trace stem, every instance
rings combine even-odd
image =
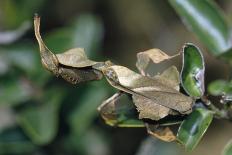
[[[209,100],[204,96],[201,98],[202,100],[208,108],[214,112],[214,114],[215,118],[222,119],[229,119],[228,112],[228,111],[224,109],[220,109],[217,107]]]

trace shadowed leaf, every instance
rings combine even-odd
[[[0,133],[0,154],[5,154],[3,155],[10,154],[29,154],[33,153],[37,148],[38,150],[37,146],[32,143],[24,134],[19,128],[8,128]]]

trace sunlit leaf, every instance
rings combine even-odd
[[[136,108],[131,101],[130,99],[129,101],[127,94],[121,92],[114,94],[114,95],[103,102],[98,108],[99,111],[102,117],[108,125],[112,126],[125,127],[144,127],[144,125],[143,121],[138,119],[138,113],[136,110]]]
[[[183,121],[179,128],[177,135],[177,140],[186,147],[187,150],[193,150],[197,145],[200,141],[210,124],[213,118],[213,113],[207,109],[197,108]]]
[[[204,94],[205,90],[204,78],[205,68],[204,60],[201,52],[195,45],[188,43],[184,45],[183,50],[183,61],[181,75],[181,82],[184,89],[190,96],[197,98],[199,98]]]
[[[201,41],[203,43],[209,48],[211,53],[215,55],[219,55],[219,54],[224,52],[231,47],[232,43],[230,40],[230,30],[228,25],[222,12],[219,8],[213,1],[205,0],[169,0],[169,2],[179,15],[184,23]]]

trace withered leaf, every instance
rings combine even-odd
[[[106,68],[103,72],[110,84],[116,88],[120,90],[124,91],[133,95],[141,96],[148,99],[152,101],[152,103],[156,103],[165,107],[168,108],[175,110],[183,114],[190,113],[192,108],[193,101],[192,98],[186,96],[169,86],[164,84],[165,83],[160,82],[160,80],[155,78],[153,79],[149,77],[143,76],[125,67],[121,66],[113,65],[113,66]]]
[[[160,80],[160,82],[164,84],[165,85],[167,85],[177,90],[178,92],[179,90],[180,78],[179,73],[176,67],[174,66],[169,67],[168,69],[164,70],[162,74],[154,76],[154,78],[156,78]]]
[[[139,117],[140,119],[145,118],[149,118],[154,120],[158,120],[163,118],[170,114],[173,115],[179,114],[175,111],[174,111],[171,109],[158,104],[151,100],[141,96],[135,95],[133,95],[133,100],[139,112]],[[161,82],[162,84],[167,85],[177,90],[179,90],[179,85],[180,81],[179,77],[179,73],[176,67],[174,66],[172,66],[167,69],[161,74],[154,77],[155,78]]]
[[[35,35],[39,45],[41,59],[42,63],[45,68],[53,73],[57,76],[59,75],[58,65],[59,63],[57,58],[47,47],[44,43],[41,37],[40,32],[40,17],[37,15],[35,15],[34,18],[34,27]]]
[[[79,48],[71,49],[66,52],[62,54],[58,54],[56,55],[51,52],[44,43],[41,37],[39,29],[40,29],[40,17],[36,16],[34,18],[34,23],[35,35],[39,45],[41,58],[42,63],[45,68],[53,73],[57,76],[59,76],[59,75],[67,81],[73,84],[74,84],[86,81],[94,80],[98,80],[102,78],[102,73],[96,69],[92,68],[92,66],[97,64],[98,63],[88,59],[83,49]]]
[[[130,101],[131,100],[127,99],[127,94],[123,92],[118,92],[108,99],[103,102],[98,108],[98,110],[100,113],[102,117],[108,125],[112,126],[125,127],[144,127],[144,125],[143,121],[138,119],[137,113],[135,107]],[[126,97],[126,101],[125,99]]]
[[[139,111],[139,119],[143,119],[146,118],[154,120],[159,120],[165,117],[170,113],[171,109],[163,106],[156,103],[152,100],[142,96],[136,95],[132,95],[133,101],[134,102],[136,106],[138,111]]]
[[[167,55],[167,54],[159,49],[155,48],[154,49],[146,50],[148,51],[141,52],[137,54],[137,59],[136,66],[142,74],[143,75],[145,75],[145,71],[148,65],[150,60],[154,63],[159,63],[165,60],[170,59],[178,55],[179,55],[179,54],[172,56]]]
[[[56,54],[57,57],[60,64],[67,66],[79,68],[87,67],[92,66],[98,63],[98,62],[93,61],[88,59],[85,53],[83,48],[73,48],[75,49],[71,49],[61,54]]]
[[[147,132],[151,135],[161,140],[168,142],[172,142],[172,141],[176,140],[176,137],[172,131],[169,127],[160,127],[162,126],[148,124],[146,123]]]

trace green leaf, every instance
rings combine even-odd
[[[35,144],[42,145],[46,144],[52,141],[56,135],[57,134],[58,122],[58,113],[60,105],[60,98],[62,97],[60,88],[59,90],[52,89],[51,92],[46,92],[45,103],[39,103],[39,105],[31,107],[24,109],[19,113],[18,117],[18,121],[20,125],[25,132],[28,136]]]
[[[108,125],[112,126],[123,127],[144,127],[144,125],[143,121],[138,119],[138,113],[135,106],[133,104],[131,100],[132,99],[127,98],[129,97],[128,94],[119,92],[115,94],[111,97],[102,103],[103,104],[99,106],[98,109],[102,117]]]
[[[80,100],[76,101],[72,101],[79,103],[73,110],[68,118],[68,121],[72,131],[77,136],[81,136],[91,124],[94,119],[96,118],[97,114],[97,110],[96,110],[99,104],[107,97],[108,93],[108,89],[100,82],[101,83],[96,83],[96,85],[90,85],[91,87],[82,95]]]
[[[0,102],[1,104],[10,105],[17,105],[28,100],[32,97],[33,93],[31,85],[26,80],[22,79],[11,78],[7,77],[7,79],[4,78],[0,83]]]
[[[202,137],[206,131],[210,124],[213,118],[213,113],[210,111],[206,109],[201,108],[197,108],[183,121],[179,128],[177,135],[177,140],[186,147],[187,150],[193,150],[197,145],[200,141]]]
[[[218,56],[218,57],[231,65],[232,65],[232,48],[229,49],[223,53]]]
[[[194,45],[190,43],[188,43],[184,45],[183,50],[183,61],[181,75],[181,83],[185,91],[191,96],[196,98],[200,98],[204,93],[205,92],[204,79],[205,68],[203,56],[200,50]]]
[[[12,0],[1,0],[0,4],[1,16],[2,19],[0,19],[4,21],[0,22],[7,28],[15,28],[17,27],[25,21],[30,21],[31,18],[34,13],[39,11],[42,5],[44,4],[45,0],[38,0],[32,3],[31,2],[30,0],[21,0],[20,3],[18,1]]]
[[[218,80],[211,82],[208,87],[208,92],[212,95],[216,96],[223,95],[228,93],[232,93],[232,82],[228,82],[223,80]]]
[[[50,49],[53,51],[65,51],[68,49],[73,48],[80,47],[85,49],[87,55],[91,57],[96,57],[97,55],[96,51],[98,50],[101,41],[103,36],[103,29],[102,25],[101,20],[94,16],[89,15],[85,14],[76,19],[74,19],[74,22],[69,26],[65,28],[58,29],[54,31],[51,32],[46,36],[45,41]]]
[[[219,55],[219,54],[224,52],[231,47],[232,43],[230,40],[230,30],[228,25],[222,12],[212,1],[208,0],[169,0],[169,2],[175,10],[179,15],[186,26],[195,34],[196,34],[199,39],[209,48],[211,53],[214,55]]]
[[[23,133],[19,128],[10,128],[5,130],[0,133],[0,154],[30,154],[38,148],[31,142],[29,140]]]
[[[222,155],[232,155],[232,140],[230,140],[226,145],[223,150],[223,151]]]

